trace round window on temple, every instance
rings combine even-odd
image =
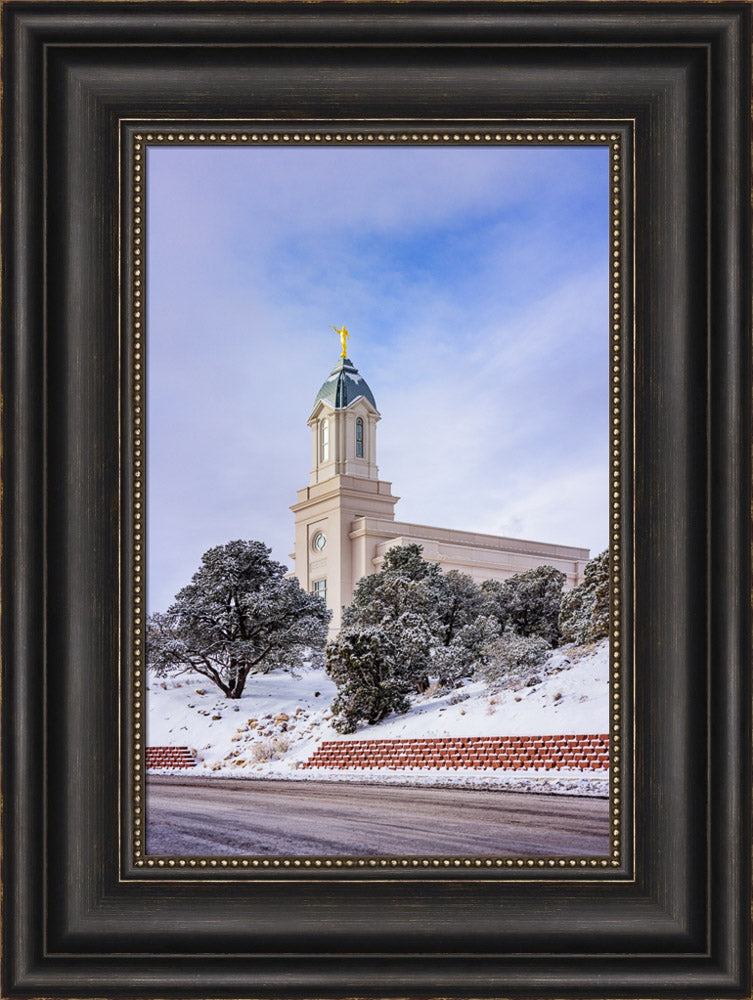
[[[312,545],[315,551],[321,552],[326,545],[326,537],[323,532],[319,531],[315,535],[312,542]]]

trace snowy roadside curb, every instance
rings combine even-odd
[[[305,775],[284,769],[259,768],[259,770],[245,769],[240,773],[235,769],[209,771],[200,769],[177,770],[160,768],[150,769],[148,775],[183,777],[199,777],[244,780],[324,781],[414,787],[449,787],[492,791],[497,790],[609,798],[609,782],[607,772],[595,772],[593,776],[584,777],[578,772],[558,772],[557,777],[533,772],[520,772],[514,776],[480,774],[476,769],[440,770],[430,774],[413,771],[362,770],[352,771],[325,769],[308,770]]]

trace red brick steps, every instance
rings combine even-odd
[[[325,767],[329,768],[390,769],[459,768],[525,770],[606,770],[609,766],[609,735],[556,735],[552,736],[456,737],[396,740],[358,740],[324,741],[302,766],[306,768]]]
[[[146,768],[168,768],[183,769],[195,767],[196,763],[194,756],[187,746],[156,746],[146,748]]]

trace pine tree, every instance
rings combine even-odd
[[[249,674],[299,664],[308,650],[324,646],[330,614],[320,597],[303,592],[296,579],[285,579],[286,567],[270,558],[270,549],[261,542],[238,540],[207,550],[190,584],[181,590],[166,613],[153,613],[147,620],[147,664],[159,676],[190,668],[210,680],[229,698],[240,699]]]
[[[438,564],[428,562],[422,558],[422,546],[412,543],[405,546],[394,546],[385,553],[382,567],[379,572],[362,577],[355,586],[352,602],[343,615],[343,625],[384,625],[394,622],[407,613],[419,616],[435,628],[439,629],[438,612],[439,599],[443,587],[442,572]]]
[[[436,677],[441,689],[446,689],[455,685],[463,678],[473,676],[479,665],[485,661],[486,655],[485,651],[487,646],[500,635],[499,623],[493,618],[480,615],[471,622],[462,626],[455,634],[449,645],[439,647],[434,650],[431,671],[432,675]]]
[[[386,552],[382,568],[379,572],[362,578],[356,585],[352,603],[343,614],[343,627],[355,631],[373,628],[379,628],[388,635],[402,663],[402,671],[411,678],[413,689],[418,692],[425,690],[429,683],[430,650],[441,641],[442,626],[440,613],[444,591],[443,574],[438,564],[425,561],[422,557],[422,546],[413,543],[406,546],[396,546]]]
[[[586,564],[583,582],[563,596],[560,611],[559,624],[563,641],[581,644],[593,642],[608,635],[609,631],[610,606],[609,597],[609,554],[607,549]]]
[[[480,586],[468,575],[455,570],[451,570],[443,575],[438,613],[442,640],[445,646],[450,646],[460,630],[474,622],[482,611],[485,598]]]
[[[353,733],[361,721],[375,725],[392,711],[406,711],[409,705],[408,694],[412,685],[410,673],[391,636],[377,626],[342,628],[336,639],[327,645],[327,672],[337,686],[338,694],[332,705],[334,729],[342,733]]]
[[[566,575],[552,566],[544,565],[517,574],[502,582],[487,580],[480,586],[486,597],[484,608],[486,614],[496,618],[502,631],[510,628],[522,636],[538,636],[546,640],[550,646],[557,646],[560,637],[559,614]]]

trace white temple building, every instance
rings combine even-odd
[[[395,506],[400,498],[392,494],[392,483],[380,479],[376,459],[377,424],[380,418],[373,393],[348,357],[341,357],[318,392],[308,422],[312,436],[312,466],[308,485],[297,492],[297,501],[291,508],[295,516],[294,574],[303,589],[320,594],[333,612],[331,631],[339,629],[343,608],[350,603],[357,580],[380,569],[386,552],[391,546],[419,543],[425,559],[439,564],[444,571],[457,569],[478,581],[489,579],[500,580],[541,565],[551,565],[565,573],[567,589],[581,582],[590,551],[586,549],[402,522],[395,519]]]

